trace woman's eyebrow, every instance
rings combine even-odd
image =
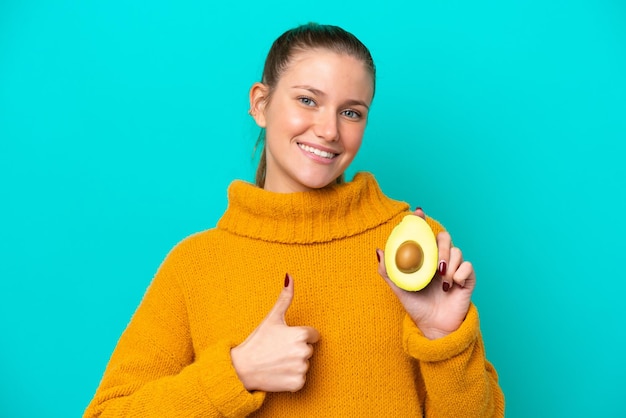
[[[353,99],[345,102],[345,104],[351,106],[355,105],[359,105],[364,107],[369,110],[369,107],[364,101]]]
[[[315,95],[324,97],[327,94],[322,91],[311,86],[305,85],[293,85],[292,88],[308,90],[310,92]],[[350,99],[345,102],[346,105],[360,105],[364,107],[369,110],[369,107],[365,101],[354,99]]]
[[[295,85],[291,87],[294,88],[307,90],[316,95],[321,96],[326,96],[326,94],[322,91],[311,86],[305,85]]]

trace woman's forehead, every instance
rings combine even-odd
[[[298,85],[306,85],[323,90],[325,85],[330,86],[339,83],[344,86],[360,90],[364,89],[371,90],[373,85],[372,76],[365,63],[349,54],[337,52],[325,49],[314,49],[305,51],[300,51],[293,56],[279,78],[279,83],[291,87]]]

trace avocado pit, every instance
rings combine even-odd
[[[424,259],[424,253],[422,247],[416,242],[412,240],[409,240],[402,243],[398,248],[396,252],[395,261],[397,268],[402,272],[408,274],[418,271],[422,266]]]

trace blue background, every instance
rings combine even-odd
[[[488,357],[496,365],[506,397],[508,417],[626,416],[624,385],[626,377],[624,293],[625,173],[623,144],[626,139],[626,5],[622,1],[586,0],[346,2],[204,1],[0,1],[0,417],[80,416],[96,389],[111,352],[165,254],[184,236],[214,226],[226,206],[226,187],[235,178],[252,179],[255,164],[252,153],[258,130],[247,114],[247,88],[259,78],[270,43],[286,29],[310,21],[340,25],[356,34],[372,51],[378,67],[377,92],[362,150],[349,171],[373,171],[387,194],[418,206],[445,224],[477,271],[479,280],[474,299],[479,308]]]

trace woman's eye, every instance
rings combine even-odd
[[[315,104],[315,103],[312,98],[307,97],[303,96],[305,97],[300,97],[298,98],[301,103],[307,106],[314,106]]]
[[[361,115],[357,111],[350,109],[343,111],[343,114],[347,117],[351,119],[356,119],[360,118]]]

